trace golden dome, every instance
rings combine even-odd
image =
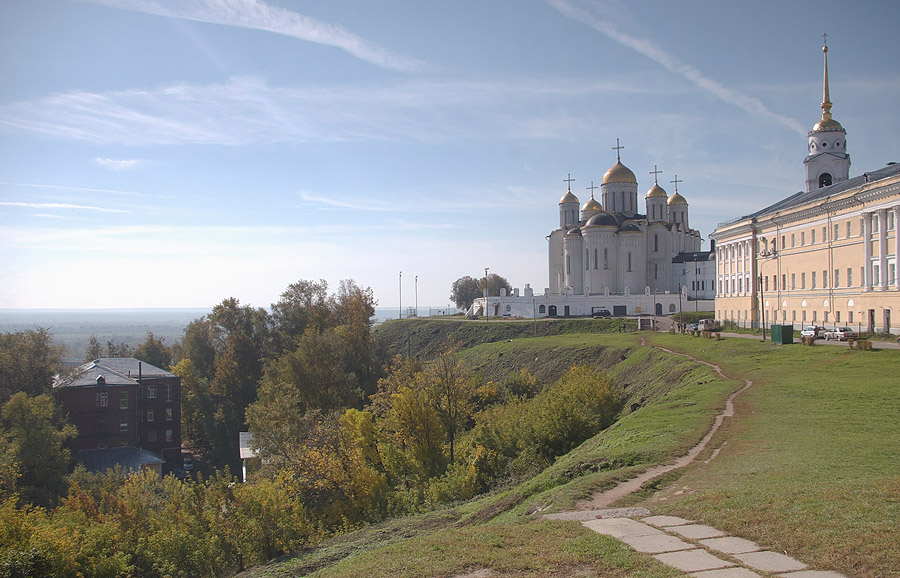
[[[813,132],[822,131],[842,131],[844,130],[841,124],[837,121],[832,118],[830,114],[827,114],[828,118],[823,117],[819,122],[815,124],[813,128]]]
[[[559,204],[568,203],[579,203],[578,199],[570,190],[560,199]]]
[[[646,193],[646,198],[667,198],[668,196],[665,190],[657,184],[653,184],[655,185]]]
[[[668,199],[667,204],[670,205],[688,205],[688,204],[685,198],[676,192]]]
[[[605,173],[602,180],[602,184],[614,183],[621,182],[638,184],[636,178],[633,172],[618,160],[617,163]]]
[[[603,209],[602,205],[592,197],[581,207],[581,211],[602,211]]]

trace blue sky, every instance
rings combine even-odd
[[[899,159],[900,2],[787,2],[524,0],[430,2],[364,0],[3,0],[0,11],[0,308],[208,307],[231,295],[255,306],[269,306],[293,280],[325,278],[334,290],[345,277],[372,288],[381,306],[398,306],[402,276],[403,305],[447,305],[451,282],[463,275],[480,276],[487,266],[516,286],[547,286],[546,235],[558,225],[557,203],[571,172],[573,191],[583,202],[614,161],[616,138],[623,143],[622,161],[637,174],[641,196],[651,187],[654,164],[661,170],[660,183],[671,195],[674,175],[691,208],[691,223],[706,239],[717,223],[746,214],[804,188],[806,133],[822,114],[822,34],[827,31],[833,115],[847,129],[853,176]]]

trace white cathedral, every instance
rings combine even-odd
[[[645,213],[641,213],[638,200],[638,183],[634,173],[621,162],[620,147],[617,142],[617,162],[604,174],[600,188],[602,203],[595,200],[591,186],[591,198],[582,205],[571,189],[571,177],[564,181],[569,183],[568,190],[559,202],[559,227],[549,234],[549,287],[541,294],[535,294],[527,284],[521,296],[517,288],[513,294],[477,299],[469,315],[525,317],[588,316],[606,310],[615,315],[671,314],[686,308],[688,301],[707,301],[700,310],[711,310],[715,291],[714,251],[700,251],[701,234],[689,226],[689,204],[677,190],[678,180],[676,175],[674,193],[670,196],[658,183],[658,171],[654,169],[654,184],[644,196]]]

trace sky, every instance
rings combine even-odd
[[[266,308],[299,279],[325,279],[333,292],[343,278],[372,289],[380,306],[447,306],[452,282],[465,275],[480,277],[486,267],[520,289],[527,283],[541,293],[548,284],[546,235],[558,226],[558,200],[566,193],[566,177],[582,203],[616,160],[616,140],[623,144],[622,161],[637,175],[639,199],[654,185],[650,170],[659,167],[659,183],[672,195],[674,178],[690,206],[690,223],[706,240],[717,224],[750,213],[804,188],[807,131],[822,117],[823,33],[827,33],[832,113],[847,131],[852,176],[900,161],[900,35],[900,1],[778,1],[456,0],[449,2],[380,0],[2,0],[0,15],[0,308],[113,308],[210,307],[228,297]]]

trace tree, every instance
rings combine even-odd
[[[481,293],[479,296],[483,295],[485,286],[485,282],[487,283],[488,293],[489,296],[500,296],[500,289],[506,289],[508,295],[512,292],[512,288],[507,279],[495,273],[491,273],[485,278],[483,277],[479,279],[479,289]]]
[[[53,377],[59,370],[60,365],[61,349],[53,345],[49,331],[43,328],[0,334],[0,404],[5,403],[14,394],[21,391],[33,396],[50,392]]]
[[[302,335],[310,328],[316,331],[321,331],[327,326],[331,312],[328,305],[328,284],[323,278],[318,281],[301,280],[291,284],[281,295],[277,303],[272,304],[272,313],[275,329],[279,337],[281,349],[292,349],[292,341]]]
[[[0,454],[3,462],[17,464],[19,476],[16,486],[23,501],[45,507],[55,505],[58,499],[66,493],[65,477],[71,461],[71,455],[64,443],[77,436],[77,429],[72,425],[67,423],[54,399],[48,394],[30,396],[24,392],[17,392],[2,406],[2,431],[0,435]]]
[[[166,346],[163,339],[155,336],[152,331],[148,331],[145,340],[135,348],[133,355],[135,358],[162,369],[168,370],[171,363],[171,355]]]
[[[454,302],[459,309],[468,309],[476,299],[485,295],[477,280],[467,275],[456,280],[450,288],[450,300]]]
[[[470,418],[473,407],[473,398],[476,389],[474,381],[461,360],[456,357],[453,352],[444,352],[427,366],[424,376],[430,396],[446,433],[449,446],[449,454],[450,464],[454,463],[455,457],[455,440]]]
[[[84,364],[104,356],[105,350],[95,334],[91,334],[86,352],[84,358]]]

